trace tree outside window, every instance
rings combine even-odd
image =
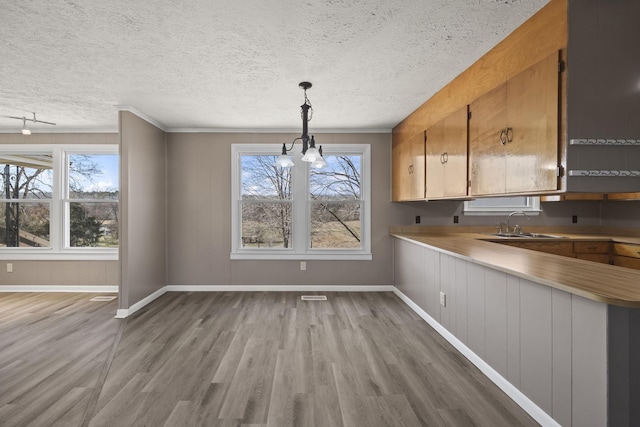
[[[341,155],[337,156],[325,156],[327,167],[320,169],[310,169],[309,185],[310,189],[310,247],[315,248],[339,248],[344,249],[361,247],[361,156],[357,155]]]

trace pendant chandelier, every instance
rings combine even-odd
[[[291,146],[287,149],[287,145],[283,143],[281,154],[276,162],[278,166],[286,168],[290,167],[294,165],[291,155],[288,154],[293,148],[296,141],[299,140],[302,142],[302,161],[311,163],[311,167],[322,168],[327,165],[322,155],[322,147],[316,148],[314,136],[309,137],[308,132],[308,123],[311,119],[313,115],[313,109],[306,93],[307,90],[313,86],[310,82],[302,82],[298,85],[304,90],[304,103],[301,107],[302,129],[302,135],[292,141]]]

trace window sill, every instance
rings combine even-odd
[[[112,250],[106,251],[102,250],[80,251],[76,250],[60,251],[54,251],[51,249],[27,249],[23,250],[7,249],[0,249],[0,260],[21,260],[44,261],[58,261],[62,260],[73,261],[119,261],[119,255],[117,250]]]
[[[230,260],[300,260],[304,261],[313,260],[342,261],[372,261],[372,253],[310,253],[302,254],[280,253],[230,253]]]

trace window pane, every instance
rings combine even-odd
[[[489,207],[512,208],[516,209],[529,206],[529,197],[523,196],[516,196],[514,197],[506,197],[486,198],[482,198],[469,201],[469,206],[474,207]]]
[[[69,197],[73,199],[102,199],[117,200],[119,188],[119,169],[118,165],[119,157],[117,154],[70,154],[69,157]]]
[[[291,200],[291,169],[277,166],[276,163],[278,156],[266,155],[243,155],[241,158],[241,196],[242,200]]]
[[[291,237],[291,203],[265,202],[267,203],[242,203],[242,223],[241,239],[243,248],[289,248],[292,246]]]
[[[2,180],[0,190],[0,198],[7,199],[50,199],[53,185],[53,157],[49,154],[4,154],[0,156],[0,175]]]
[[[361,249],[361,206],[359,202],[313,202],[311,209],[311,221],[310,240],[311,248],[340,249]]]
[[[361,155],[342,155],[340,156],[324,156],[327,166],[321,169],[311,169],[310,174],[310,191],[311,199],[340,200],[361,200]]]
[[[49,247],[50,207],[48,203],[14,202],[0,202],[0,246],[5,247]]]
[[[69,215],[70,221],[69,234],[71,247],[93,247],[118,248],[118,203],[94,202],[89,202],[79,203],[69,203]]]

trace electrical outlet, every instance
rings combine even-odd
[[[306,261],[301,261],[300,264],[300,270],[302,271],[306,271],[306,267],[307,267]]]
[[[458,224],[459,222],[459,217],[458,215],[454,215],[453,218],[453,222],[454,224]]]
[[[421,218],[419,215],[415,217],[415,224],[420,224],[421,222]]]
[[[441,291],[440,294],[440,305],[444,307],[446,307],[446,295],[445,293]]]
[[[13,271],[13,264],[11,263],[7,263],[6,268],[8,273],[12,273]]]
[[[573,215],[572,218],[572,223],[578,223],[578,217],[577,215]]]

